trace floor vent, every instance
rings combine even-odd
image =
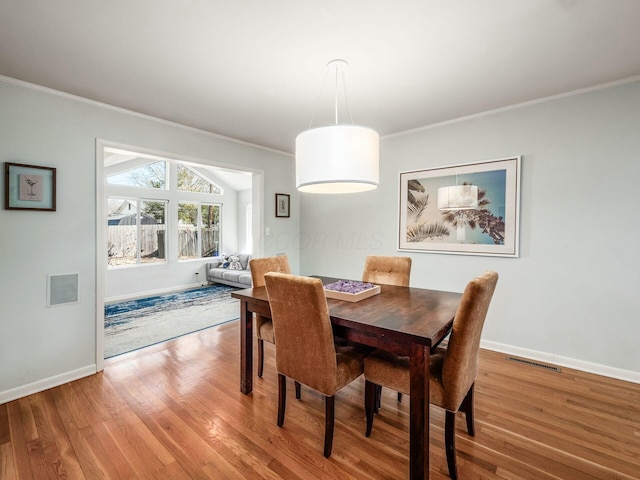
[[[559,367],[552,365],[544,364],[537,362],[516,357],[508,356],[507,360],[523,364],[556,372],[561,372],[561,369]]]

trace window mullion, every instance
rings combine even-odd
[[[197,243],[197,258],[202,258],[202,251],[203,233],[202,208],[202,204],[197,203],[197,226],[196,235],[198,240]]]
[[[137,208],[136,217],[136,250],[137,248],[136,257],[136,264],[141,264],[141,253],[142,245],[141,232],[142,234],[141,225],[142,218],[141,211],[141,202],[139,198],[136,201]]]

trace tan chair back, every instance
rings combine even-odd
[[[364,282],[401,286],[409,286],[411,266],[411,257],[385,256],[367,256],[365,262],[364,270],[362,280]]]
[[[456,313],[444,360],[442,375],[444,390],[443,408],[456,412],[477,376],[480,339],[487,312],[498,280],[498,274],[494,272],[487,272],[468,283],[466,287]]]
[[[319,279],[278,273],[266,273],[264,277],[270,305],[276,343],[276,367],[278,372],[312,388],[328,396],[334,395],[337,389],[337,362],[333,334],[328,307],[322,283]]]
[[[264,276],[266,272],[278,272],[290,274],[291,272],[287,256],[283,255],[278,256],[251,259],[249,263],[252,277],[252,281],[253,287],[261,287],[265,285]]]

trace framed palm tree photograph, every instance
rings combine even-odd
[[[521,156],[507,158],[450,166],[400,172],[399,226],[398,249],[405,251],[456,254],[519,257],[519,209]]]

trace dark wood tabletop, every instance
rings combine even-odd
[[[410,382],[410,460],[409,471],[411,479],[424,479],[429,477],[429,365],[431,349],[449,333],[462,294],[458,293],[408,287],[381,285],[381,293],[357,302],[328,299],[329,313],[336,333],[350,340],[411,357]],[[271,317],[265,286],[232,292],[232,297],[240,300],[241,316],[241,392],[251,394],[253,381],[253,313]],[[339,279],[329,277],[316,277],[321,279],[325,285]]]

